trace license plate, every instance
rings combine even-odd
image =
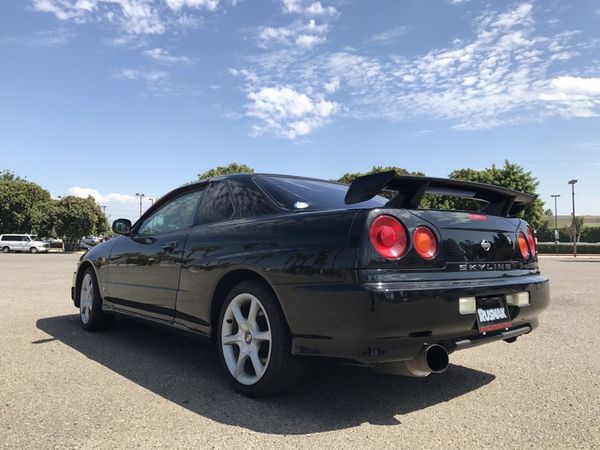
[[[511,327],[512,325],[508,308],[504,296],[495,296],[491,297],[476,297],[476,313],[478,326],[480,332],[489,332]]]

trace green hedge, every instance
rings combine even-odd
[[[600,243],[578,243],[577,246],[577,254],[600,254]],[[556,253],[556,244],[552,243],[541,242],[536,245],[540,254],[551,254]],[[559,254],[572,254],[573,250],[573,245],[570,243],[559,243]]]
[[[585,226],[581,232],[580,239],[581,242],[592,243],[600,243],[600,227],[596,226]],[[536,231],[536,236],[539,242],[547,242],[554,241],[554,228],[543,228]],[[566,228],[562,228],[558,230],[559,232],[559,242],[572,242]]]

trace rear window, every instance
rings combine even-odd
[[[375,208],[384,206],[388,200],[382,196],[377,196],[370,200],[363,202],[350,205],[345,204],[344,199],[349,187],[350,186],[346,185],[323,181],[287,177],[259,176],[255,179],[272,197],[276,202],[285,208],[295,210],[314,210],[360,208]]]

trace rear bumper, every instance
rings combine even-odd
[[[424,346],[436,343],[444,345],[449,352],[503,339],[510,339],[530,332],[537,327],[539,315],[549,304],[549,281],[540,275],[529,275],[510,279],[418,282],[370,283],[346,284],[342,285],[282,286],[276,287],[293,335],[292,352],[297,355],[316,356],[346,360],[348,362],[369,365],[413,359]],[[464,297],[510,294],[524,291],[530,292],[530,305],[522,307],[509,306],[512,328],[483,334],[479,332],[475,314],[461,314],[459,310],[459,298]]]

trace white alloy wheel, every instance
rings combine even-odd
[[[264,307],[257,297],[249,293],[240,293],[230,301],[225,312],[221,329],[221,339],[222,353],[229,372],[240,383],[246,385],[253,385],[261,379],[268,367],[271,354],[271,328],[268,316]]]
[[[35,254],[39,253],[38,252],[38,249],[35,247],[31,247],[30,249],[30,253]]]
[[[83,324],[88,324],[91,318],[94,296],[94,284],[91,273],[86,273],[83,279],[81,284],[80,297],[80,313],[81,319]]]

